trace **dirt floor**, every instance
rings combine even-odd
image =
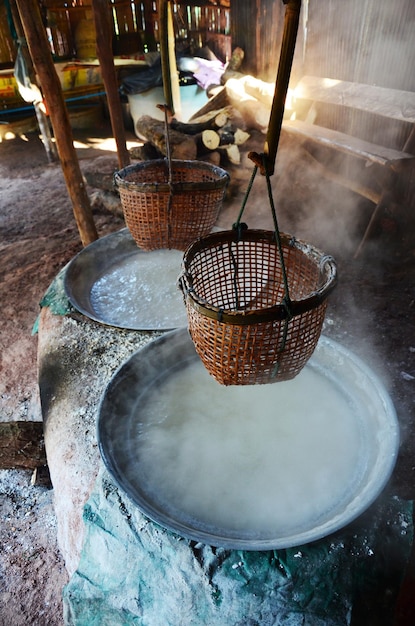
[[[296,165],[297,156],[292,147],[281,143],[281,155],[291,156],[287,161],[281,157],[274,185],[281,229],[313,243],[338,260],[339,284],[331,299],[325,331],[364,358],[384,380],[392,396],[402,427],[401,453],[390,484],[396,495],[408,499],[415,498],[415,410],[415,251],[412,220],[406,213],[383,217],[374,240],[367,245],[358,260],[352,259],[371,207],[328,183],[322,184],[311,170],[300,172]],[[82,248],[60,166],[48,163],[45,151],[36,133],[23,137],[3,140],[0,144],[0,292],[2,315],[1,335],[0,420],[42,420],[38,399],[36,362],[37,338],[32,333],[42,295],[58,272]],[[31,471],[1,470],[0,475],[0,517],[2,521],[0,544],[0,625],[57,626],[63,624],[61,594],[67,575],[56,541],[56,522],[53,509],[53,490],[43,486],[31,486]],[[111,134],[107,123],[94,130],[94,137],[75,131],[76,146],[83,170],[99,171],[104,158],[116,161],[113,142],[102,144]],[[243,167],[230,169],[232,183],[226,205],[218,224],[229,228],[235,219],[246,187],[248,167],[244,156]],[[245,218],[250,226],[267,227],[271,225],[266,196],[263,191],[247,208]],[[94,206],[94,217],[100,237],[123,227],[123,220],[98,202]],[[138,142],[131,135],[132,145]]]
[[[37,386],[37,337],[31,333],[39,311],[39,301],[50,283],[59,270],[82,248],[61,169],[58,164],[49,164],[42,144],[36,134],[4,141],[0,145],[0,260],[1,336],[0,421],[29,420],[41,420]],[[53,490],[43,486],[31,486],[31,472],[23,470],[0,470],[0,515],[2,528],[0,542],[0,626],[55,626],[63,623],[61,593],[67,581],[67,573],[57,545],[56,534],[56,522],[53,506]],[[100,236],[119,229],[124,223],[108,211],[101,212],[97,210],[93,216]],[[87,144],[79,143],[79,158],[86,163],[87,157],[95,159],[115,153],[87,149]],[[106,126],[102,134],[109,135]]]

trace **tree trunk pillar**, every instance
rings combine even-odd
[[[72,131],[66,106],[63,96],[60,82],[56,72],[37,0],[16,0],[25,36],[34,67],[48,111],[53,129],[58,153],[66,184],[72,202],[74,214],[81,240],[84,246],[96,240],[98,236],[93,219],[91,206],[75,149],[73,144]]]

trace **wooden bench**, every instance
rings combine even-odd
[[[415,163],[415,93],[411,92],[312,76],[304,76],[295,88],[292,106],[286,107],[286,118],[283,123],[283,132],[299,139],[312,157],[319,172],[324,176],[348,188],[374,203],[375,207],[354,257],[359,254],[364,243],[372,232],[377,217],[382,209],[393,203],[401,206],[407,202],[408,182],[413,174]]]

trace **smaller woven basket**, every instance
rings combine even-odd
[[[129,165],[114,174],[114,182],[119,191],[126,225],[138,246],[144,250],[164,248],[184,250],[195,240],[210,233],[217,219],[226,192],[229,176],[225,170],[201,161],[188,161],[172,160],[170,164],[166,158]]]
[[[274,231],[247,230],[242,233],[233,230],[214,233],[192,244],[184,253],[182,274],[179,278],[179,285],[183,292],[188,316],[189,330],[197,352],[210,374],[220,383],[226,385],[262,384],[292,379],[300,372],[312,354],[319,339],[327,305],[327,297],[335,285],[337,273],[334,260],[310,245],[280,233],[280,241],[289,289],[289,303],[284,301],[285,291],[279,250]]]

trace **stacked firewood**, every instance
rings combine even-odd
[[[240,147],[249,139],[251,129],[266,133],[271,108],[274,86],[249,76],[240,76],[236,78],[229,78],[224,86],[218,87],[206,105],[186,123],[179,121],[173,117],[168,121],[168,134],[171,158],[183,160],[203,159],[217,165],[229,163],[237,165],[241,162]],[[135,132],[145,142],[143,146],[130,150],[130,157],[145,160],[165,156],[167,152],[165,123],[146,115],[136,121]]]

